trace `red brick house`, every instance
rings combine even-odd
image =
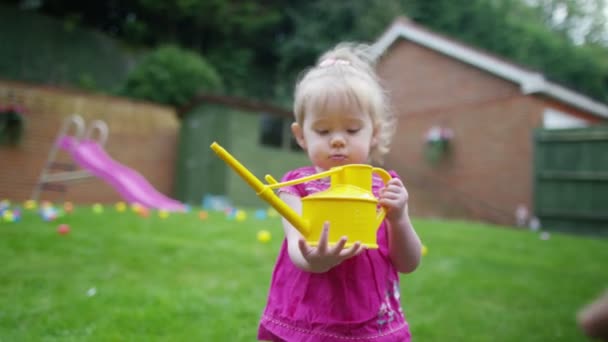
[[[394,110],[398,116],[398,131],[384,167],[395,169],[402,175],[411,194],[411,208],[413,215],[476,219],[512,225],[515,221],[514,211],[521,205],[531,208],[533,201],[533,130],[537,128],[555,128],[578,127],[604,122],[608,119],[608,106],[569,89],[548,81],[540,74],[457,42],[430,31],[404,18],[400,18],[393,23],[373,45],[378,62],[377,70],[392,98]],[[432,127],[440,127],[452,134],[447,153],[433,162],[427,158],[429,151],[428,134],[434,134]]]

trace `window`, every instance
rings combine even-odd
[[[260,143],[265,146],[275,147],[280,148],[282,144],[284,132],[283,125],[284,127],[283,119],[266,115],[261,117],[261,126]]]
[[[272,147],[294,151],[300,151],[301,149],[294,138],[290,128],[291,120],[275,116],[265,114],[261,116],[260,123],[260,136],[259,141],[262,146]]]

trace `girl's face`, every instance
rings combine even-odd
[[[298,143],[307,153],[314,166],[321,170],[327,170],[332,167],[349,164],[368,163],[370,150],[376,143],[376,135],[370,115],[363,112],[355,106],[346,106],[336,101],[329,101],[323,110],[307,112],[302,124],[292,123],[292,131]]]

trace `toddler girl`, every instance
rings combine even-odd
[[[331,228],[331,222],[325,222],[318,246],[310,246],[290,223],[283,219],[285,236],[272,277],[268,301],[259,326],[258,339],[272,341],[410,341],[410,332],[399,301],[399,272],[408,273],[415,270],[420,261],[421,243],[410,221],[408,210],[408,192],[395,172],[390,172],[393,178],[385,185],[379,177],[373,176],[373,191],[387,212],[386,217],[377,232],[378,249],[366,249],[357,241],[345,248],[347,237],[343,237],[334,245],[328,245],[328,233]],[[367,45],[341,44],[320,57],[318,63],[304,74],[296,86],[294,107],[295,121],[291,127],[297,142],[307,153],[312,165],[289,171],[281,181],[287,181],[311,175],[340,165],[380,162],[383,155],[387,153],[395,125],[385,94],[377,79],[370,59],[366,57]],[[278,196],[297,212],[301,213],[301,198],[328,188],[330,179],[324,178],[281,188]]]

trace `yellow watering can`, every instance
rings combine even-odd
[[[386,212],[384,208],[377,209],[378,199],[372,194],[372,173],[378,173],[386,184],[392,177],[383,169],[364,164],[352,164],[332,168],[327,171],[294,180],[279,183],[270,175],[264,176],[268,184],[264,184],[222,147],[215,142],[210,146],[216,153],[256,191],[258,196],[267,202],[299,231],[310,245],[316,245],[319,240],[324,222],[328,221],[330,225],[328,241],[329,245],[337,243],[342,236],[348,236],[347,247],[358,241],[363,245],[372,249],[378,248],[376,237],[376,232],[385,216]],[[330,176],[330,187],[326,190],[302,198],[302,217],[285,203],[274,193],[274,189],[322,178]]]

